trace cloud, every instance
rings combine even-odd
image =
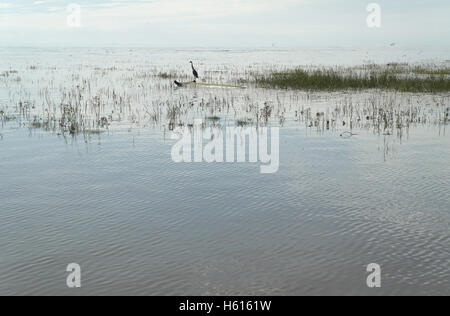
[[[109,1],[81,3],[83,24],[86,27],[103,29],[107,27],[114,29],[138,26],[143,23],[158,23],[163,22],[167,23],[185,21],[213,20],[219,18],[258,14],[275,10],[294,4],[309,2],[305,0],[229,0],[225,1],[205,0],[165,0],[143,1]],[[17,12],[3,18],[7,19],[2,23],[3,27],[18,28],[24,28],[32,25],[41,28],[59,28],[63,15],[67,15],[65,11],[66,6],[54,6],[55,3],[68,3],[61,0],[41,0],[33,2],[37,6],[52,4],[52,7],[47,7],[45,12],[40,11],[34,12]],[[61,16],[54,16],[57,10]]]
[[[159,23],[184,23],[188,24],[209,23],[214,24],[223,19],[230,19],[236,17],[252,16],[265,13],[269,13],[279,9],[284,9],[294,4],[310,2],[306,0],[229,0],[225,1],[205,0],[171,0],[133,1],[129,2],[109,0],[110,1],[94,2],[81,4],[81,11],[82,27],[94,30],[119,30],[134,29],[145,25]],[[67,27],[66,21],[68,14],[66,5],[54,5],[58,3],[68,3],[61,0],[41,0],[33,2],[35,6],[47,5],[44,11],[19,11],[3,16],[0,22],[0,26],[4,30],[25,30],[29,29],[45,31],[60,30]]]
[[[270,42],[298,45],[322,43],[326,45],[336,45],[340,43],[374,43],[393,42],[428,43],[433,41],[442,45],[442,38],[448,38],[450,29],[448,17],[450,6],[449,0],[414,1],[399,0],[395,2],[383,0],[379,0],[383,10],[383,27],[376,31],[368,29],[366,25],[366,4],[358,0],[186,0],[37,0],[33,1],[17,0],[17,2],[0,2],[4,9],[0,11],[0,42],[7,39],[11,41],[33,41],[37,38],[52,42],[59,42],[69,36],[79,38],[72,41],[76,43],[99,43],[103,41],[128,43],[132,38],[141,43],[165,45],[170,37],[170,43],[194,43],[202,45],[243,43]],[[76,31],[67,27],[67,5],[73,2],[81,5],[81,28]]]
[[[11,8],[12,6],[12,4],[8,3],[6,3],[0,2],[0,9],[2,9]]]

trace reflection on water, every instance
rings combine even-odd
[[[109,294],[180,295],[377,294],[450,294],[449,211],[450,166],[447,158],[450,153],[448,131],[449,95],[402,94],[383,91],[324,93],[207,87],[174,88],[172,76],[188,81],[190,68],[182,63],[192,58],[193,51],[123,50],[37,50],[21,51],[2,49],[0,75],[0,232],[0,294]],[[202,119],[204,129],[222,131],[231,126],[250,127],[280,127],[280,169],[276,174],[260,175],[259,164],[175,163],[171,160],[172,132],[182,128],[192,128],[196,119]],[[257,50],[205,51],[195,51],[206,82],[237,84],[246,73],[301,63],[304,56],[322,56],[316,63],[333,64],[336,52],[261,51]],[[73,262],[80,263],[83,273],[83,287],[77,293],[65,288],[66,265]],[[374,261],[382,266],[383,281],[381,290],[369,290],[366,285],[366,266]],[[340,52],[351,60],[369,53]],[[396,61],[395,55],[385,56],[383,62]]]

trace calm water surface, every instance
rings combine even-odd
[[[450,106],[448,95],[431,96],[382,92],[328,93],[323,94],[287,91],[207,88],[173,89],[171,80],[144,74],[177,71],[180,76],[189,76],[189,59],[197,58],[200,72],[215,82],[234,82],[247,72],[296,65],[320,64],[325,65],[399,61],[443,63],[450,58],[448,52],[425,53],[420,50],[367,51],[363,50],[325,50],[287,51],[241,50],[7,49],[0,49],[0,72],[13,71],[8,78],[0,77],[0,109],[4,113],[0,128],[0,295],[114,295],[339,295],[450,294],[450,148],[449,125],[438,123],[441,112]],[[277,174],[260,174],[259,164],[173,163],[171,156],[170,108],[175,104],[183,104],[183,111],[174,122],[188,124],[195,118],[218,115],[222,126],[233,126],[236,119],[252,117],[250,104],[273,104],[269,125],[280,128],[280,168]],[[313,114],[351,103],[362,107],[375,96],[381,98],[380,104],[393,97],[399,107],[419,106],[426,121],[412,125],[400,135],[396,128],[392,133],[377,133],[369,122],[354,125],[354,137],[340,137],[349,127],[339,122],[328,130],[308,126],[308,121],[299,117],[299,111],[309,108]],[[110,125],[99,133],[66,134],[55,128],[41,128],[32,122],[44,122],[53,104],[67,102],[66,94],[89,79],[89,89],[83,90],[84,100],[116,94],[129,99],[122,108],[107,102],[98,110],[110,120]],[[82,289],[67,290],[65,267],[74,261],[82,266]],[[382,289],[372,290],[366,287],[366,265],[376,262],[382,266]],[[21,113],[19,103],[28,104],[25,113]],[[87,121],[94,120],[98,112],[93,111]]]

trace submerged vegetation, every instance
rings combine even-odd
[[[220,117],[216,116],[211,116],[207,117],[207,120],[216,122],[219,121],[220,121]]]
[[[159,73],[158,73],[157,77],[158,77],[162,79],[175,79],[179,77],[176,72],[170,72],[172,73],[166,72],[161,72]]]
[[[361,90],[366,89],[374,89],[391,90],[405,92],[433,93],[450,91],[450,67],[440,68],[420,66],[410,66],[398,64],[388,64],[387,66],[367,65],[362,67],[348,68],[327,68],[305,69],[299,68],[282,71],[274,71],[267,74],[254,74],[254,80],[258,86],[269,88],[331,91],[353,89]]]
[[[9,71],[0,77],[0,88],[8,92],[8,104],[0,103],[0,126],[16,124],[34,131],[39,131],[74,137],[81,134],[86,141],[116,128],[126,130],[149,128],[162,131],[173,131],[180,127],[192,127],[196,119],[204,118],[203,128],[219,128],[231,125],[242,127],[274,125],[281,126],[295,126],[319,133],[335,132],[336,137],[352,137],[357,135],[361,129],[370,130],[379,135],[402,137],[412,125],[427,124],[445,128],[449,121],[450,95],[431,93],[449,91],[448,69],[425,66],[410,67],[406,64],[391,64],[383,66],[372,65],[350,68],[316,68],[288,70],[270,67],[241,69],[224,68],[219,72],[207,71],[206,82],[236,83],[245,78],[255,78],[258,86],[283,89],[236,89],[221,87],[187,87],[179,90],[173,86],[171,78],[190,79],[189,75],[177,69],[134,66],[130,67],[101,67],[94,65],[58,71],[53,67],[38,67],[21,71]],[[422,92],[421,94],[408,94],[403,91]],[[347,89],[362,90],[348,93]],[[322,90],[334,91],[323,94]],[[20,75],[24,80],[17,80]]]
[[[239,119],[236,121],[236,125],[239,127],[243,127],[248,125],[252,123],[252,119]]]

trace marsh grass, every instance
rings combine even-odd
[[[219,122],[221,118],[217,116],[211,116],[207,117],[207,120],[217,122],[218,120]]]
[[[322,90],[326,91],[347,90],[361,90],[370,89],[393,90],[403,92],[433,93],[450,91],[450,78],[447,76],[449,72],[449,68],[436,69],[421,67],[405,67],[401,68],[398,65],[385,67],[370,65],[361,68],[323,68],[308,70],[300,68],[282,71],[277,71],[266,74],[254,74],[254,82],[259,86],[267,88],[311,90]]]
[[[411,69],[411,72],[417,74],[427,75],[446,76],[444,75],[450,76],[450,67],[447,67],[439,69],[427,68],[419,66],[418,66]]]
[[[89,130],[84,130],[83,133],[89,135],[100,135],[105,133],[105,131],[98,129],[90,129],[92,130],[87,129]]]
[[[432,64],[414,65],[410,65],[407,63],[390,63],[386,65],[385,70],[397,74],[410,74],[423,75],[446,76],[450,76],[450,67],[446,66],[442,67]],[[372,65],[372,69],[382,69],[382,66],[378,65]]]
[[[337,135],[356,135],[358,129],[371,129],[378,135],[403,135],[412,126],[419,124],[434,124],[444,128],[448,121],[448,111],[449,97],[430,94],[413,95],[382,90],[364,91],[360,93],[322,93],[308,90],[338,90],[353,87],[357,89],[404,84],[404,77],[415,79],[410,74],[412,69],[417,72],[426,72],[405,64],[365,65],[360,67],[327,69],[312,66],[305,70],[287,70],[279,66],[268,66],[246,69],[224,68],[218,73],[209,71],[208,82],[235,82],[241,78],[252,78],[258,72],[261,85],[275,84],[287,89],[304,89],[309,91],[277,91],[262,89],[214,89],[199,87],[189,89],[175,90],[171,80],[164,80],[176,74],[180,80],[189,78],[189,74],[174,68],[162,68],[122,67],[118,69],[93,66],[80,69],[69,69],[63,73],[56,72],[57,69],[40,67],[31,73],[24,73],[22,83],[15,80],[17,74],[9,74],[0,78],[0,85],[9,91],[9,104],[0,110],[0,121],[15,120],[19,126],[52,133],[67,139],[83,136],[86,142],[100,138],[100,134],[107,133],[123,126],[138,128],[152,128],[156,130],[173,131],[180,127],[193,127],[195,119],[201,117],[205,119],[204,127],[235,125],[239,127],[276,125],[303,126],[310,132],[324,133],[328,131]],[[419,79],[443,76],[421,74]],[[426,70],[432,67],[420,66]],[[299,86],[297,80],[303,80]]]
[[[17,117],[13,115],[0,115],[0,119],[3,121],[8,122],[17,120]]]
[[[48,125],[48,123],[46,123],[39,121],[33,121],[32,123],[31,121],[30,127],[34,129],[45,129]]]
[[[162,79],[174,79],[178,78],[178,75],[174,72],[161,72],[159,73],[158,73],[157,77],[161,78]]]
[[[236,125],[239,127],[244,127],[252,123],[252,119],[246,118],[248,119],[239,119],[236,121]]]

